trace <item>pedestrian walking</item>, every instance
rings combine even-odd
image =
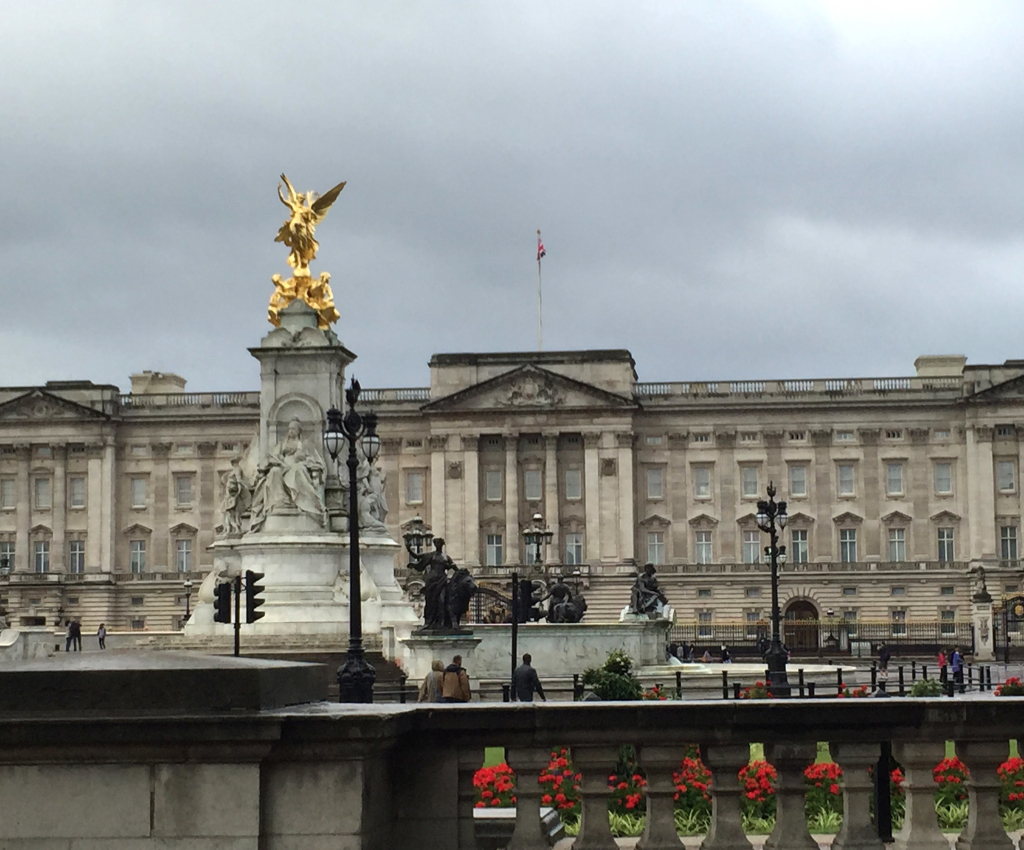
[[[514,671],[512,681],[514,698],[521,702],[532,702],[534,693],[538,694],[542,700],[547,701],[536,670],[531,666],[532,658],[528,653],[522,656],[523,663]]]
[[[881,670],[888,671],[888,664],[891,657],[891,653],[887,646],[883,644],[880,648],[879,653],[879,666]]]
[[[71,621],[69,629],[72,640],[72,650],[78,652],[82,649],[81,623],[76,619]]]
[[[945,667],[947,663],[947,659],[944,650],[940,649],[937,656],[937,663],[940,670]]]
[[[463,658],[458,654],[444,670],[442,680],[442,702],[451,703],[468,703],[471,698],[471,691],[467,671],[461,666]]]
[[[424,678],[419,689],[418,698],[418,703],[429,702],[435,703],[442,701],[442,696],[444,669],[443,662],[438,659],[432,660],[432,669]]]
[[[105,624],[101,623],[98,628],[97,633],[98,642],[100,650],[105,650],[106,646],[105,647],[106,633]]]
[[[720,658],[722,664],[727,664],[731,663],[731,656],[726,646],[722,644],[721,649],[721,654]]]
[[[950,661],[950,667],[952,672],[955,685],[959,687],[959,691],[962,695],[966,690],[964,683],[963,664],[963,659],[958,646],[953,649]]]
[[[65,620],[65,652],[71,652],[71,645],[73,638],[71,624],[71,620]]]

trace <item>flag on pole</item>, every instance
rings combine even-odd
[[[538,229],[537,234],[538,240],[537,253],[537,257],[538,263],[545,255],[546,257],[546,252],[541,237],[540,231]]]

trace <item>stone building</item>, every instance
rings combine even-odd
[[[600,351],[433,355],[428,388],[364,390],[361,402],[379,412],[390,531],[396,540],[416,515],[427,522],[455,560],[500,583],[513,567],[550,572],[579,569],[591,603],[590,619],[613,619],[627,599],[636,564],[652,562],[682,621],[756,624],[768,617],[771,593],[754,514],[770,480],[790,506],[781,602],[789,617],[891,623],[894,635],[914,620],[950,624],[968,620],[979,566],[984,566],[993,596],[1019,591],[1020,481],[1024,419],[1024,360],[977,367],[959,356],[920,356],[913,377],[642,383],[628,350]],[[148,372],[132,376],[132,393],[83,381],[0,390],[0,595],[15,623],[48,625],[58,617],[79,616],[88,627],[161,631],[178,627],[185,612],[184,579],[197,582],[211,565],[223,476],[256,435],[260,416],[258,392],[188,393],[178,376]],[[554,535],[538,566],[521,538],[537,512]]]

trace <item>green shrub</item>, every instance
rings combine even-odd
[[[614,650],[609,655],[604,665],[600,668],[590,668],[584,671],[582,680],[584,685],[590,687],[594,694],[603,700],[637,700],[642,698],[643,690],[641,683],[632,674],[633,660],[622,650]]]
[[[914,697],[933,697],[941,695],[942,691],[942,683],[937,679],[920,679],[914,682],[910,691],[910,695]]]

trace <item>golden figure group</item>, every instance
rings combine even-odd
[[[321,196],[314,192],[297,193],[284,174],[280,177],[289,191],[286,198],[278,184],[279,199],[292,213],[280,229],[274,241],[283,243],[291,249],[287,261],[293,272],[293,276],[285,281],[279,273],[272,276],[275,287],[268,306],[268,319],[274,326],[280,326],[279,312],[293,301],[300,298],[318,313],[318,327],[326,329],[339,318],[329,283],[330,275],[324,271],[317,279],[312,277],[309,265],[316,255],[319,244],[314,237],[316,227],[322,220],[347,183],[343,181]]]

